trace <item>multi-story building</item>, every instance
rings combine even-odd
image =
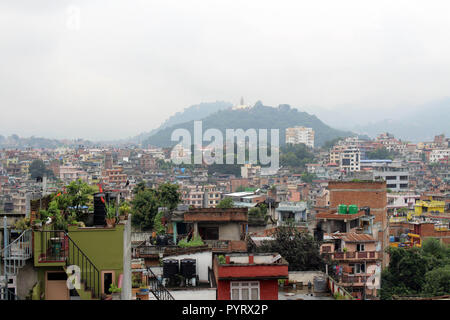
[[[191,206],[195,208],[215,208],[220,201],[222,196],[222,192],[214,185],[185,185],[181,190],[181,195],[182,203],[186,205]]]
[[[313,148],[314,146],[314,134],[315,136],[314,129],[301,126],[295,126],[297,127],[287,128],[286,131],[286,143],[289,144],[298,144],[302,143],[309,147]]]
[[[373,176],[373,179],[378,180],[384,180],[387,184],[387,188],[395,192],[406,191],[409,189],[409,176],[410,176],[407,165],[405,166],[399,162],[386,159],[388,160],[360,160],[360,169],[366,172],[371,171]]]
[[[382,265],[386,266],[388,262],[388,257],[383,250],[389,246],[389,227],[387,213],[387,195],[386,182],[382,181],[351,181],[347,182],[343,181],[331,181],[327,184],[330,191],[330,210],[336,210],[340,204],[349,205],[353,204],[359,207],[370,207],[370,214],[374,216],[372,235],[377,242],[377,251],[382,250],[383,261]]]
[[[115,168],[105,170],[105,179],[108,183],[109,184],[117,184],[115,185],[125,184],[127,180],[127,174],[123,174],[123,168],[119,166],[113,167]]]
[[[361,154],[360,149],[359,149],[355,147],[348,147],[340,153],[339,161],[340,169],[346,172],[351,172],[360,171],[360,164]]]
[[[241,174],[242,178],[246,178],[251,179],[257,177],[259,177],[261,174],[261,167],[250,164],[246,164],[241,167]]]
[[[430,152],[429,157],[429,162],[431,163],[435,163],[445,159],[448,160],[450,156],[450,148],[446,148],[448,149],[435,149]]]

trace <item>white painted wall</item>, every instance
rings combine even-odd
[[[172,296],[173,296],[175,300],[216,300],[216,288],[212,288],[208,289],[204,289],[184,290],[171,290],[170,292]]]
[[[289,281],[292,282],[301,282],[304,284],[302,285],[307,285],[309,281],[313,284],[314,284],[314,278],[315,276],[322,277],[326,274],[325,273],[320,271],[289,271]]]
[[[169,256],[164,257],[163,260],[172,259],[180,260],[185,259],[196,259],[196,267],[197,273],[200,282],[209,282],[208,271],[208,267],[212,268],[212,251],[203,251],[205,252],[200,252],[188,254]]]

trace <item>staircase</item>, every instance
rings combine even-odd
[[[12,242],[5,248],[0,251],[1,257],[3,259],[3,263],[1,272],[2,272],[5,265],[8,278],[17,276],[19,269],[25,266],[27,260],[32,257],[32,230],[28,229],[23,232],[17,239]],[[0,300],[6,299],[6,293],[3,281],[0,284]],[[8,288],[8,300],[19,300],[19,297],[12,292]]]
[[[67,232],[59,230],[42,230],[41,243],[42,253],[39,258],[40,262],[50,261],[54,262],[55,261],[63,263],[63,267],[70,278],[73,275],[79,279],[80,283],[80,288],[75,288],[82,300],[97,300],[101,299],[101,286],[100,279],[101,274],[99,270],[89,258],[70,237]]]
[[[163,284],[156,276],[150,268],[146,269],[148,270],[149,284],[150,290],[157,300],[175,300],[174,298]]]
[[[23,267],[28,259],[32,258],[32,230],[28,229],[23,232],[20,236],[1,251],[1,255],[6,266],[6,271],[9,276],[16,276],[19,269]]]
[[[75,265],[80,268],[80,283],[81,289],[76,289],[82,300],[99,300],[101,296],[100,272],[97,268],[87,256],[65,232],[65,237],[67,240],[66,249],[67,247],[66,267],[66,271],[68,266]]]

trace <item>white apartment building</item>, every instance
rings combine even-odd
[[[407,166],[403,166],[400,162],[388,160],[361,160],[360,163],[361,169],[368,169],[372,170],[373,174],[373,179],[377,180],[380,179],[386,181],[386,187],[391,190],[395,192],[405,191],[409,190],[409,172]]]
[[[245,164],[245,165],[241,167],[241,174],[242,178],[250,178],[259,177],[261,174],[261,167],[259,166],[255,166],[251,164]]]
[[[345,171],[347,172],[351,172],[360,171],[360,164],[361,152],[359,148],[351,147],[350,147],[341,152],[340,151],[339,163],[340,169]]]
[[[286,143],[294,144],[298,144],[302,143],[309,147],[313,148],[314,146],[314,130],[311,128],[309,128],[301,126],[295,126],[297,127],[287,128],[286,131]]]
[[[450,149],[434,149],[436,150],[432,150],[429,157],[429,161],[432,163],[440,161],[442,159],[446,158],[448,159],[450,155]]]

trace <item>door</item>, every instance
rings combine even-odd
[[[45,300],[69,300],[69,289],[67,286],[67,274],[64,272],[46,272],[46,281]]]

